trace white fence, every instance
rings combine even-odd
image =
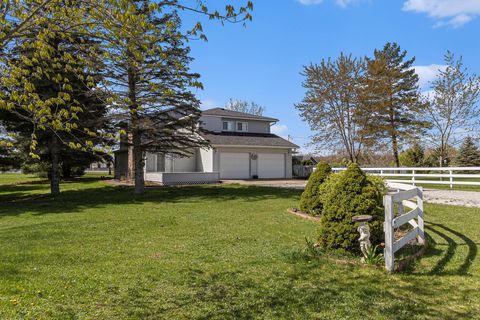
[[[411,184],[414,186],[417,184],[436,184],[449,185],[451,189],[455,185],[467,185],[480,186],[480,167],[401,167],[397,168],[387,167],[382,168],[362,168],[362,170],[370,174],[387,178],[385,182],[396,183]],[[333,168],[334,171],[341,171],[347,168]]]
[[[423,191],[421,187],[415,187],[410,185],[395,183],[387,183],[388,188],[394,191],[384,196],[385,220],[384,224],[385,240],[385,248],[384,250],[385,264],[387,271],[392,272],[394,268],[395,253],[407,244],[416,239],[419,244],[425,244],[424,221],[423,198]],[[395,230],[408,223],[413,228],[401,238],[395,240]],[[411,209],[405,214],[405,207]]]
[[[293,176],[297,178],[307,178],[311,175],[315,168],[315,166],[313,165],[293,165],[292,168],[293,172]]]

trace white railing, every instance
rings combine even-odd
[[[421,187],[416,187],[409,185],[397,183],[387,183],[388,188],[391,190],[383,199],[385,212],[384,233],[385,231],[385,248],[384,250],[385,264],[387,271],[392,272],[394,268],[395,253],[407,244],[416,239],[419,244],[425,245],[424,221],[423,198],[423,191]],[[395,230],[408,223],[413,228],[401,238],[395,240]],[[405,206],[411,210],[405,213]]]
[[[391,183],[396,183],[411,184],[414,186],[417,184],[434,184],[449,185],[451,189],[455,185],[467,185],[480,186],[480,167],[401,167],[397,168],[391,167],[385,167],[381,168],[362,168],[362,170],[370,174],[382,177],[387,177],[386,182]],[[345,168],[334,168],[332,169],[337,172],[347,169]],[[434,178],[427,180],[420,178]],[[462,180],[454,180],[456,179],[464,179]],[[401,179],[403,178],[410,178],[408,179]]]

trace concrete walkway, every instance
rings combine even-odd
[[[432,203],[445,204],[469,207],[475,207],[480,208],[480,192],[470,191],[448,190],[442,190],[424,189],[424,201]],[[222,183],[236,183],[244,185],[249,185],[269,187],[277,187],[299,189],[304,189],[307,182],[306,180],[284,180],[226,180]]]

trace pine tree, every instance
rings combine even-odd
[[[364,116],[374,119],[367,123],[364,129],[369,133],[375,135],[377,139],[387,139],[391,145],[395,165],[400,167],[399,152],[399,145],[403,140],[412,138],[421,134],[428,125],[419,119],[427,104],[423,102],[418,89],[418,76],[413,68],[414,58],[406,60],[407,52],[402,50],[397,43],[387,43],[382,50],[375,50],[373,58],[367,58],[367,69],[365,99],[367,111]]]
[[[26,38],[13,49],[8,56],[8,66],[13,70],[9,81],[5,82],[3,87],[7,101],[15,101],[18,92],[24,92],[27,96],[31,95],[35,96],[35,101],[43,103],[50,114],[50,118],[60,123],[66,121],[70,122],[68,128],[58,130],[47,124],[40,130],[31,111],[34,106],[28,101],[17,100],[19,107],[12,110],[0,110],[0,119],[4,124],[7,132],[16,134],[15,148],[23,154],[22,158],[25,163],[43,164],[37,168],[50,167],[49,175],[51,186],[51,193],[55,195],[60,193],[61,169],[68,175],[67,167],[72,164],[84,165],[99,159],[104,153],[95,155],[91,153],[96,147],[105,142],[104,138],[111,137],[110,133],[112,129],[106,117],[107,109],[101,92],[97,92],[92,88],[101,78],[99,74],[89,69],[82,58],[75,61],[72,67],[76,72],[69,71],[62,57],[76,53],[76,58],[83,47],[97,45],[88,39],[67,37],[54,32],[49,32],[47,38],[43,39],[52,50],[49,58],[41,59],[42,51],[37,49],[38,43],[33,39]],[[27,74],[33,75],[25,85],[22,81]],[[52,70],[44,66],[54,64]],[[31,144],[33,134],[35,143]],[[35,157],[31,157],[32,152],[36,153]],[[87,87],[86,82],[92,83]]]
[[[421,144],[417,142],[414,142],[412,146],[404,152],[401,153],[399,157],[400,157],[400,161],[402,166],[413,167],[421,167],[425,165],[425,150]]]
[[[180,28],[180,19],[176,12],[169,12],[161,14],[150,6],[148,1],[132,1],[130,6],[111,10],[119,10],[120,16],[125,18],[120,27],[107,30],[108,42],[104,43],[106,66],[107,85],[114,94],[113,103],[118,123],[128,135],[129,162],[134,162],[126,176],[134,177],[136,194],[144,193],[144,157],[146,152],[158,152],[186,156],[190,155],[196,147],[204,147],[209,145],[201,136],[198,122],[200,115],[200,102],[190,90],[202,87],[198,74],[189,72],[189,63],[193,60],[189,55],[189,49],[184,43],[186,39]],[[123,15],[128,11],[130,15]]]
[[[458,154],[456,160],[457,165],[463,167],[480,166],[480,150],[471,137],[466,137],[463,142],[459,149]]]

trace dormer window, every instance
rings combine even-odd
[[[223,131],[233,131],[233,122],[231,121],[223,121],[222,128]]]
[[[237,122],[237,126],[236,130],[240,132],[244,132],[248,131],[248,123],[246,122]]]

